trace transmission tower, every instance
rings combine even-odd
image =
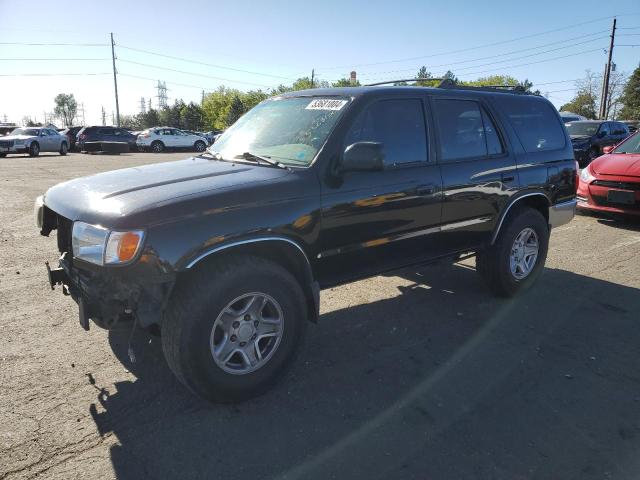
[[[143,97],[141,97],[140,102],[140,114],[145,114],[146,112],[146,105],[145,98]]]
[[[106,126],[106,115],[103,105],[101,108],[102,121],[102,125],[105,126]]]
[[[82,102],[81,104],[80,102],[79,113],[82,119],[82,125],[86,125],[85,116],[85,112],[84,103]]]
[[[158,107],[159,109],[166,108],[167,106],[167,99],[168,101],[166,82],[164,82],[158,81],[157,86],[157,88],[156,86],[158,92],[157,96],[158,100]]]

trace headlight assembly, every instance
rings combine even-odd
[[[126,231],[110,231],[100,226],[92,225],[82,222],[74,222],[72,233],[72,244],[74,257],[97,265],[115,265],[128,263],[135,258],[143,242],[144,232],[140,230]]]
[[[582,170],[580,176],[581,181],[585,183],[589,183],[596,178],[591,174],[589,166],[588,166],[583,169]]]

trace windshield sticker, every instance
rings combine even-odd
[[[305,109],[312,110],[332,110],[334,111],[341,110],[348,101],[347,100],[325,99],[314,99],[309,103]]]

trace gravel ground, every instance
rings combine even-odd
[[[32,220],[33,199],[59,181],[99,171],[185,157],[185,154],[109,156],[43,155],[39,158],[9,157],[0,160],[0,479],[45,477],[53,479],[235,478],[500,479],[638,479],[640,470],[640,223],[581,216],[552,233],[547,268],[535,288],[514,300],[491,298],[475,273],[473,260],[454,266],[438,265],[346,285],[323,292],[319,325],[312,326],[298,362],[284,380],[263,397],[235,406],[209,406],[185,391],[170,374],[156,338],[140,333],[133,339],[139,361],[132,366],[126,358],[126,333],[110,333],[94,327],[87,334],[79,326],[74,301],[48,288],[43,262],[56,259],[55,237],[39,237]]]

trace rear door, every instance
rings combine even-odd
[[[319,277],[323,286],[339,283],[416,262],[438,254],[436,249],[441,213],[441,181],[439,169],[429,149],[425,111],[425,98],[417,92],[415,96],[372,99],[363,105],[359,113],[345,130],[341,153],[347,147],[359,142],[377,142],[382,144],[384,155],[384,170],[378,171],[346,172],[324,180],[322,191],[322,229],[319,240],[320,250],[318,255]]]
[[[450,250],[461,250],[478,246],[489,240],[501,208],[518,188],[519,180],[515,156],[504,132],[499,126],[496,115],[491,111],[488,104],[477,99],[460,97],[451,98],[437,97],[432,100],[439,148],[438,162],[441,168],[443,183],[442,225],[444,242]]]

